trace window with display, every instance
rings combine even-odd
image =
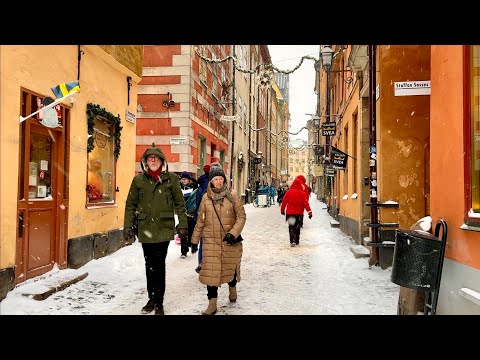
[[[113,128],[115,126],[101,119],[103,118],[96,116],[93,132],[93,137],[95,145],[92,151],[88,155],[87,201],[87,205],[109,203],[114,203],[114,163],[115,165],[114,150],[115,145],[112,134],[114,133]]]
[[[93,205],[115,204],[115,168],[116,160],[120,153],[120,138],[122,127],[120,124],[120,117],[114,115],[97,105],[88,103],[87,106],[88,130],[89,135],[87,149],[88,153],[87,164],[87,206]]]

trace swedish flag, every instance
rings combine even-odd
[[[76,91],[76,92],[80,92],[80,86],[78,81],[73,82],[65,83],[60,84],[55,87],[51,89],[57,99],[59,99],[63,97]]]

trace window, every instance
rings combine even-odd
[[[202,59],[200,59],[199,72],[199,79],[206,87],[207,83],[207,68],[206,61],[205,61]]]
[[[352,156],[356,158],[357,158],[357,151],[358,121],[358,114],[357,112],[353,114],[353,127],[354,125],[353,132],[353,147]],[[357,193],[357,183],[358,171],[357,160],[353,159],[352,158],[353,172],[353,193]]]
[[[469,202],[467,205],[468,212],[467,216],[471,219],[474,218],[475,222],[480,222],[480,137],[480,46],[469,46],[469,58],[470,90],[470,115],[468,127],[470,131],[469,138],[465,140],[469,151],[465,151],[470,155],[470,166],[465,167],[470,171],[466,181],[469,192]]]
[[[347,160],[347,165],[343,173],[343,178],[344,182],[343,187],[344,185],[344,193],[347,194],[348,194],[348,162]],[[349,154],[349,135],[348,126],[345,126],[344,130],[345,142],[345,151],[343,151],[347,154]]]
[[[202,169],[206,162],[206,139],[203,137],[199,136],[198,141],[198,166],[201,170]]]
[[[218,82],[217,71],[218,65],[217,63],[213,63],[212,68],[212,93],[214,97],[218,99]],[[216,55],[212,53],[212,58],[213,60],[217,60],[217,59]]]
[[[88,161],[87,166],[88,170],[87,181],[87,205],[93,205],[109,203],[114,203],[114,169],[115,163],[114,150],[115,146],[113,137],[115,125],[103,120],[99,115],[95,119],[94,131],[93,136],[95,145],[92,151],[88,153]]]
[[[225,151],[226,150],[222,149],[220,151],[220,156],[219,161],[222,166],[222,168],[225,162]]]

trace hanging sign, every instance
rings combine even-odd
[[[341,151],[334,147],[333,146],[331,152],[332,164],[333,168],[339,170],[339,169],[344,170],[346,169],[348,156],[347,154]]]
[[[331,177],[335,176],[336,171],[335,170],[334,168],[328,167],[326,169],[325,175],[327,176],[331,176]]]
[[[331,136],[335,135],[336,131],[336,123],[334,122],[324,122],[326,123],[322,123],[322,136]]]

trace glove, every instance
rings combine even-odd
[[[181,228],[177,230],[177,233],[180,238],[188,237],[188,229],[184,228]]]
[[[227,244],[232,245],[234,244],[235,238],[231,233],[227,233],[224,238],[223,241],[227,242]]]
[[[308,218],[311,219],[312,218],[312,214],[310,211],[308,214]]]
[[[123,239],[127,241],[135,238],[135,236],[134,232],[133,227],[124,227],[123,232]]]
[[[191,247],[191,253],[193,254],[197,252],[198,250],[198,244],[193,244],[192,242]]]
[[[281,212],[281,215],[285,215],[285,212]]]

